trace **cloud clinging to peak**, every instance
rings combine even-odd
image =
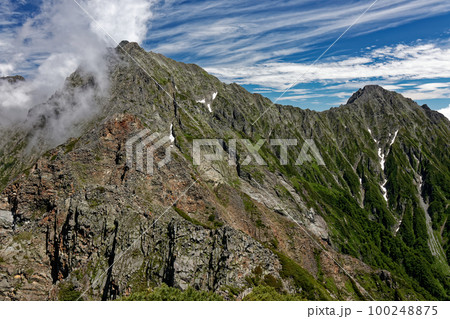
[[[107,86],[107,80],[104,76],[105,67],[103,57],[106,52],[107,47],[116,47],[115,41],[128,40],[140,42],[145,38],[152,15],[152,8],[153,0],[131,0],[127,1],[115,0],[43,0],[40,5],[39,10],[24,18],[16,11],[22,3],[11,0],[5,0],[0,11],[0,19],[11,22],[6,26],[4,24],[0,36],[0,76],[20,74],[26,77],[28,81],[11,85],[4,80],[0,85],[0,109],[4,109],[1,115],[13,118],[21,117],[33,106],[44,101],[63,85],[64,79],[80,66],[97,76],[101,85]],[[105,34],[108,33],[114,40]]]

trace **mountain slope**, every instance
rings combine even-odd
[[[368,86],[355,93],[345,105],[321,113],[287,106],[275,105],[262,96],[249,93],[236,84],[226,85],[197,66],[179,63],[158,54],[146,52],[134,43],[123,42],[110,57],[110,85],[107,94],[100,93],[95,80],[79,69],[66,82],[66,87],[47,103],[34,108],[24,129],[3,131],[4,142],[0,154],[0,176],[2,180],[0,238],[0,295],[4,299],[63,299],[69,295],[83,298],[108,299],[112,279],[124,290],[135,292],[164,283],[184,290],[189,286],[202,290],[209,290],[231,299],[242,298],[255,286],[269,285],[281,292],[307,299],[447,299],[449,294],[448,241],[449,155],[448,151],[449,121],[437,112],[378,86]],[[142,173],[127,161],[126,141],[145,129],[174,137],[171,161],[150,175]],[[267,165],[241,164],[248,154],[242,142],[237,143],[239,165],[230,166],[227,159],[193,166],[193,139],[221,139],[224,151],[229,152],[232,139],[249,139],[254,146],[261,138],[266,140],[259,152]],[[75,137],[55,148],[58,139],[46,139],[55,122],[76,112],[78,97],[88,91],[95,110],[71,124],[68,136]],[[313,161],[294,166],[306,139],[313,139],[326,165]],[[280,147],[269,143],[271,139],[298,139],[298,146],[289,148],[287,165],[279,164]],[[159,148],[155,158],[164,159],[164,150]]]

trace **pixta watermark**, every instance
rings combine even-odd
[[[311,162],[315,161],[318,165],[325,165],[322,157],[313,139],[307,139],[299,143],[298,139],[271,139],[269,140],[261,139],[254,143],[247,139],[194,139],[192,142],[192,153],[193,165],[198,166],[206,162],[225,161],[231,166],[235,166],[239,164],[241,166],[253,165],[258,166],[266,166],[267,164],[260,153],[261,148],[266,144],[279,148],[279,154],[278,158],[280,165],[289,165],[289,152],[296,148],[300,148],[299,154],[296,158],[294,164],[301,165],[307,162]],[[161,168],[170,162],[175,139],[172,133],[169,135],[163,135],[157,132],[153,133],[146,128],[126,141],[126,152],[127,166],[132,168],[135,163],[136,170],[151,175],[154,173],[154,166]],[[164,158],[160,159],[155,159],[155,153],[159,148],[164,148]],[[243,154],[238,154],[238,144],[244,149]]]

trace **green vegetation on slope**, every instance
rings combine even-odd
[[[151,289],[144,291],[133,293],[128,297],[125,297],[120,300],[129,301],[221,301],[224,299],[218,295],[211,292],[201,291],[195,290],[194,288],[190,287],[183,291],[179,289],[168,286],[164,284],[162,286]]]

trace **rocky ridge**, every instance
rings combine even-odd
[[[122,290],[138,291],[164,283],[173,287],[214,291],[229,299],[241,298],[257,284],[269,285],[284,293],[299,294],[306,299],[442,299],[446,297],[448,267],[446,254],[447,232],[434,229],[446,229],[449,155],[448,151],[449,122],[442,116],[399,95],[376,86],[368,86],[354,94],[345,105],[322,113],[279,105],[271,106],[270,101],[259,95],[249,93],[236,84],[226,85],[197,66],[179,63],[158,54],[146,52],[136,44],[124,42],[111,60],[109,94],[94,98],[98,110],[74,128],[73,138],[62,145],[42,147],[38,151],[26,152],[24,146],[33,139],[30,133],[16,133],[15,148],[2,148],[0,170],[3,183],[0,206],[0,295],[4,299],[62,299],[68,290],[80,298],[106,299],[113,278]],[[245,165],[229,166],[226,161],[193,166],[192,161],[192,142],[193,138],[221,138],[226,152],[230,139],[248,138],[254,144],[261,138],[297,138],[300,144],[308,138],[315,141],[326,165],[309,162],[299,166],[278,164],[279,149],[265,142],[260,152],[267,166]],[[172,161],[149,176],[126,164],[126,141],[146,128],[173,136]],[[95,86],[95,80],[78,70],[67,81],[63,97]],[[413,263],[434,269],[427,282],[418,278]],[[289,157],[289,163],[295,162],[300,150],[295,149]],[[45,121],[34,127],[44,131],[49,126]],[[245,147],[238,145],[239,154],[245,154]],[[57,93],[49,103],[59,103]],[[165,154],[161,149],[156,155],[161,160]],[[44,104],[33,111],[48,110]],[[251,125],[268,108],[265,116]],[[139,61],[145,72],[133,60]]]

